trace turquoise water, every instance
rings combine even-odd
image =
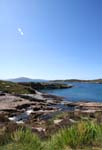
[[[56,95],[65,97],[66,100],[77,101],[83,100],[90,101],[102,102],[102,84],[90,83],[71,83],[71,82],[69,83],[73,85],[73,88],[65,89],[60,89],[48,90],[44,90],[44,92],[45,92]],[[66,84],[68,84],[67,82]]]

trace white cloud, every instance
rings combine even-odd
[[[24,33],[21,28],[19,28],[17,29],[21,36],[25,35],[24,34]]]

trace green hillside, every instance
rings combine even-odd
[[[34,93],[34,90],[29,87],[15,83],[7,81],[4,81],[0,80],[0,91],[3,91],[8,93],[17,94],[22,94],[27,93],[25,94]]]

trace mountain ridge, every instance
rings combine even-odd
[[[26,77],[17,77],[19,78],[14,78],[8,79],[5,81],[18,82],[47,82],[49,80],[39,79],[33,79]]]
[[[99,79],[92,79],[88,80],[78,79],[71,79],[57,80],[52,80],[38,79],[34,79],[26,77],[20,77],[16,78],[7,79],[4,81],[9,81],[17,83],[20,82],[49,82],[47,81],[54,82],[90,82],[94,83],[92,82],[97,83],[102,83],[102,79],[101,78]]]

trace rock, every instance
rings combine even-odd
[[[69,102],[65,104],[65,105],[75,108],[73,109],[86,110],[102,110],[102,103],[92,102],[86,102],[82,101],[84,102]]]
[[[17,109],[22,109],[27,108],[32,104],[30,103],[27,103],[23,104],[18,104],[16,108]]]
[[[31,101],[43,102],[46,101],[41,95],[33,94],[19,94],[21,95],[16,95],[20,97],[28,100]]]
[[[34,112],[31,108],[30,110],[28,110],[26,111],[27,115],[29,115]]]
[[[45,89],[60,89],[71,88],[74,86],[62,83],[46,82],[43,82],[39,83],[41,82],[37,83],[32,82],[30,83],[19,83],[28,87],[32,87],[30,88],[38,90]]]
[[[76,123],[78,122],[72,119],[70,119],[68,120],[72,123]]]
[[[7,118],[11,121],[16,121],[16,117],[14,116],[12,117]]]
[[[37,105],[39,106],[34,106],[33,109],[34,111],[38,111],[42,109],[42,106],[41,106]]]
[[[52,95],[53,94],[42,93],[42,96],[48,100],[55,100],[59,102],[63,101],[64,97]]]
[[[9,117],[9,120],[12,121],[16,122],[17,123],[20,121],[24,121],[28,119],[30,114],[33,113],[33,110],[28,110],[24,112],[12,117]]]
[[[16,121],[17,124],[24,124],[24,121],[20,120],[21,121]]]
[[[34,130],[39,132],[43,132],[41,131],[45,132],[47,130],[45,128],[39,127],[32,127],[33,132]]]
[[[0,123],[9,122],[9,120],[5,114],[3,113],[1,114],[0,115]]]
[[[0,92],[0,96],[5,96],[5,92],[1,91]]]
[[[80,109],[75,109],[74,112],[74,116],[79,117],[81,113]]]
[[[0,113],[5,112],[9,115],[8,116],[9,121],[15,122],[19,124],[20,123],[26,122],[27,120],[31,119],[30,116],[37,115],[37,116],[45,114],[47,115],[47,114],[55,112],[59,110],[60,109],[56,107],[52,107],[52,105],[55,105],[60,104],[61,100],[56,96],[45,94],[41,94],[43,93],[36,92],[36,94],[23,94],[15,95],[7,93],[6,94],[0,97]],[[46,98],[42,95],[46,95],[47,98]]]
[[[55,121],[54,119],[54,124],[58,124],[64,119],[56,119]]]
[[[94,102],[77,102],[76,105],[82,107],[98,107],[102,108],[102,103]]]
[[[4,86],[7,88],[10,88],[10,86],[8,85]]]

